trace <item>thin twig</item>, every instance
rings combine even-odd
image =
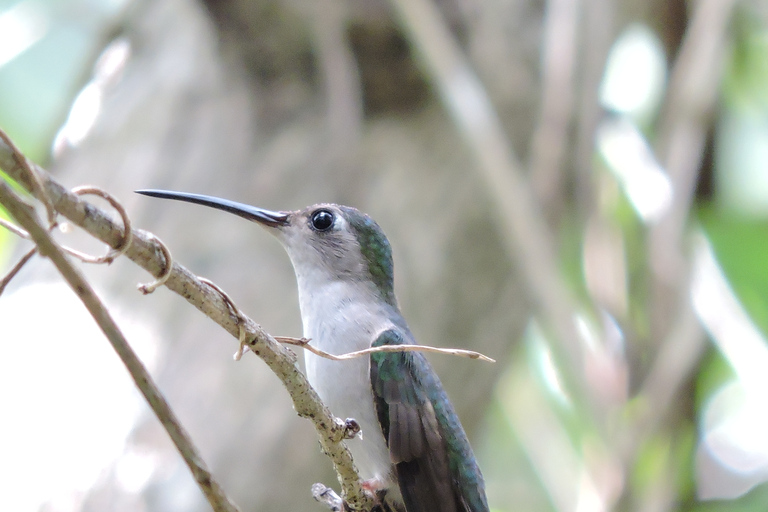
[[[80,271],[69,262],[62,250],[44,227],[39,224],[31,208],[18,197],[7,183],[0,181],[0,201],[9,212],[28,232],[42,254],[50,259],[73,290],[79,297],[108,339],[128,370],[135,383],[168,433],[212,507],[215,511],[237,512],[238,508],[229,500],[206,466],[195,447],[157,387],[149,373],[132,349],[105,307]]]
[[[657,285],[676,284],[677,277],[686,275],[685,262],[681,254],[681,246],[700,167],[703,157],[707,134],[715,104],[724,66],[727,31],[736,0],[698,0],[693,6],[691,19],[682,41],[681,47],[672,69],[659,125],[656,148],[658,159],[669,175],[673,188],[675,199],[669,212],[659,221],[651,232],[649,241],[650,259]],[[664,312],[672,309],[662,300],[657,300],[655,296],[657,316],[664,317]],[[662,291],[661,296],[667,295]]]
[[[345,426],[330,413],[299,369],[295,365],[295,354],[281,345],[255,322],[244,315],[242,322],[233,318],[226,303],[219,294],[180,264],[169,265],[165,257],[159,252],[155,236],[140,229],[133,229],[133,241],[124,255],[155,276],[164,274],[171,267],[165,286],[180,295],[236,338],[240,337],[242,327],[245,331],[249,349],[260,357],[280,379],[290,396],[295,410],[299,416],[310,419],[315,427],[323,451],[332,461],[342,489],[343,498],[353,510],[371,510],[373,501],[360,484],[360,479],[347,446],[339,441],[343,439]],[[59,213],[101,241],[113,247],[118,246],[124,238],[123,226],[114,222],[107,213],[96,207],[88,205],[54,180],[41,168],[33,165],[35,171],[41,179],[43,192],[51,201]],[[35,186],[25,169],[14,159],[13,152],[9,146],[0,140],[0,167],[13,179],[37,197]]]
[[[623,7],[612,0],[590,0],[585,2],[577,2],[581,5],[580,16],[580,37],[576,45],[579,49],[578,80],[576,87],[578,91],[574,106],[576,122],[574,140],[575,149],[571,166],[574,172],[573,178],[574,196],[578,214],[581,219],[589,219],[599,203],[595,183],[594,163],[595,147],[595,132],[604,113],[599,100],[599,91],[604,75],[607,56],[614,42],[617,31],[617,11]]]
[[[462,349],[444,348],[435,347],[424,345],[411,345],[407,344],[397,345],[389,345],[370,348],[338,355],[334,355],[321,350],[309,344],[311,340],[304,338],[296,338],[275,336],[276,340],[283,343],[301,347],[319,356],[330,360],[339,361],[348,360],[358,358],[369,354],[387,352],[387,353],[402,352],[424,352],[465,357],[472,359],[479,359],[486,362],[495,363],[495,360],[481,353],[474,351]]]
[[[145,295],[151,294],[159,287],[165,284],[170,277],[174,266],[172,257],[169,249],[162,241],[151,233],[147,233],[147,237],[159,248],[163,256],[164,265],[160,274],[154,282],[136,285],[138,290]]]
[[[637,457],[637,450],[650,435],[654,433],[662,419],[669,413],[680,390],[690,378],[690,374],[696,369],[696,364],[701,358],[708,346],[703,328],[693,309],[691,302],[686,300],[685,306],[678,314],[659,350],[648,373],[643,382],[638,396],[648,404],[654,404],[635,419],[631,434],[631,453]]]
[[[20,237],[25,239],[29,239],[29,235],[26,231],[22,229],[10,222],[4,219],[0,218],[0,226],[4,227],[16,235]]]
[[[2,295],[5,289],[10,282],[18,273],[23,267],[37,252],[37,248],[35,247],[28,251],[11,269],[3,278],[0,282],[0,295]]]
[[[692,371],[706,346],[701,328],[693,316],[690,291],[690,265],[683,249],[689,212],[702,159],[710,117],[715,106],[717,86],[721,81],[728,25],[736,0],[700,0],[694,5],[692,17],[670,76],[670,81],[658,132],[657,153],[673,184],[675,199],[671,209],[651,230],[649,238],[649,258],[654,292],[651,296],[652,330],[662,342],[642,390],[644,399],[658,406],[651,407],[643,423],[655,425],[668,413],[670,400],[687,380],[685,376]],[[687,357],[687,361],[677,360],[678,357]],[[675,361],[664,361],[671,356]],[[652,383],[668,383],[660,386]]]
[[[49,198],[45,193],[43,187],[40,177],[36,171],[36,167],[16,145],[8,135],[2,130],[0,130],[0,138],[7,146],[11,152],[11,157],[16,165],[25,171],[26,183],[27,190],[34,195],[45,206],[48,218],[49,228],[55,224],[56,212]],[[9,166],[3,164],[0,168],[7,169]]]
[[[233,357],[234,361],[239,361],[245,353],[249,351],[247,336],[247,330],[245,329],[246,317],[228,294],[223,289],[213,282],[206,278],[199,277],[199,279],[217,292],[222,298],[232,314],[234,316],[239,327],[239,333],[238,337],[239,345],[237,350]]]
[[[472,69],[434,4],[429,0],[390,0],[399,15],[408,37],[424,64],[425,74],[439,92],[444,104],[477,160],[478,169],[496,213],[490,216],[497,223],[502,234],[501,239],[509,256],[519,263],[520,274],[540,314],[554,333],[552,348],[566,385],[573,400],[586,405],[591,403],[583,362],[583,348],[574,321],[577,310],[575,299],[560,277],[560,272],[554,252],[554,245],[540,208],[524,175],[522,167],[512,150],[501,123],[482,84]]]
[[[544,20],[544,35],[542,55],[542,96],[538,122],[532,138],[531,150],[530,173],[531,183],[541,204],[555,205],[562,203],[559,193],[563,174],[563,156],[568,147],[568,128],[571,120],[574,91],[573,80],[573,72],[576,53],[579,47],[576,43],[577,24],[580,3],[569,0],[548,0]]]
[[[111,264],[114,260],[122,255],[126,252],[132,241],[132,231],[130,218],[121,203],[111,195],[99,187],[89,186],[82,186],[72,189],[72,193],[79,196],[84,195],[96,195],[106,200],[117,211],[121,218],[123,223],[124,238],[118,247],[112,249],[104,256],[95,258],[85,255],[90,259],[82,259],[86,262],[98,264]]]
[[[106,255],[100,257],[91,255],[67,246],[60,245],[61,250],[85,263],[96,264],[110,264],[118,257],[126,252],[132,240],[132,232],[130,224],[130,220],[125,210],[117,200],[106,192],[98,187],[78,187],[71,192],[77,195],[83,195],[88,193],[98,195],[108,200],[111,204],[119,213],[123,222],[123,230],[128,233],[118,247],[110,249]],[[30,239],[30,235],[26,231],[3,219],[0,219],[0,225],[20,237],[26,239]],[[50,224],[49,231],[54,229],[57,225],[54,217]]]
[[[363,108],[362,87],[356,60],[348,41],[347,32],[349,23],[347,3],[338,1],[324,2],[306,2],[306,12],[310,20],[319,74],[322,79],[327,111],[326,121],[331,143],[329,148],[334,155],[347,154],[349,146],[354,146],[361,137],[362,130]]]

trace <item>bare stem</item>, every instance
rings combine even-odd
[[[481,353],[474,351],[462,349],[446,348],[434,347],[426,345],[410,345],[406,344],[398,345],[391,345],[375,347],[338,355],[331,354],[321,350],[309,344],[311,340],[304,338],[296,338],[275,336],[275,339],[279,342],[301,347],[321,357],[331,360],[340,361],[353,359],[372,354],[385,352],[389,353],[400,352],[426,352],[465,357],[472,359],[479,359],[486,362],[495,363],[495,360]]]
[[[317,432],[323,450],[331,459],[341,486],[343,499],[353,510],[371,510],[373,501],[360,484],[360,479],[348,448],[342,443],[345,433],[344,423],[333,417],[295,364],[295,355],[279,343],[250,318],[236,316],[219,293],[178,263],[173,263],[165,286],[180,295],[239,340],[242,329],[250,350],[260,357],[281,380],[290,396],[297,414],[311,420]],[[55,210],[75,224],[111,247],[119,247],[125,239],[124,226],[113,221],[107,213],[85,202],[51,178],[43,169],[28,161],[20,162],[11,145],[7,144],[7,136],[0,130],[0,168],[41,201],[49,201]],[[133,241],[124,253],[127,257],[156,277],[168,272],[168,261],[164,256],[156,237],[140,229],[133,229]]]
[[[26,264],[37,252],[37,248],[35,247],[27,252],[11,269],[0,281],[0,294],[1,296],[7,286],[10,282]]]
[[[63,251],[37,219],[32,208],[17,196],[6,182],[0,180],[0,202],[28,233],[37,246],[40,253],[51,260],[65,280],[75,292],[106,336],[125,365],[138,388],[166,430],[215,512],[236,512],[240,510],[228,498],[205,465],[196,448],[157,387],[148,371],[132,349],[105,307],[83,275],[65,256]]]
[[[560,276],[552,238],[529,183],[505,133],[500,120],[483,85],[471,67],[433,2],[429,0],[390,0],[400,18],[405,31],[422,62],[425,73],[441,96],[443,103],[476,159],[478,173],[485,184],[494,212],[492,217],[498,224],[507,253],[519,264],[521,276],[534,300],[537,311],[554,334],[552,348],[565,382],[574,400],[587,406],[584,410],[590,410],[591,401],[584,372],[582,344],[575,326],[576,301]]]

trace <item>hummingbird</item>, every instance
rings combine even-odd
[[[473,512],[488,511],[483,478],[462,425],[438,377],[425,357],[419,352],[374,352],[367,358],[333,361],[305,351],[305,363],[307,380],[336,417],[356,419],[364,435],[347,442],[366,489],[374,493],[383,510],[403,512]],[[298,211],[272,211],[212,196],[161,190],[137,190],[138,194],[193,203],[229,212],[259,224],[279,239],[288,254],[296,275],[304,337],[322,351],[338,355],[373,347],[416,343],[415,339],[399,309],[394,292],[393,260],[389,241],[377,223],[367,215],[351,207],[333,204],[317,204]]]

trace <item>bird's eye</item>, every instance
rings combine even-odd
[[[324,209],[320,209],[311,214],[310,218],[311,226],[314,229],[318,231],[327,231],[333,226],[334,222],[334,217],[333,213],[328,210]]]

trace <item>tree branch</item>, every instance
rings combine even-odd
[[[62,249],[52,238],[47,230],[39,223],[32,207],[17,196],[5,181],[0,181],[0,202],[16,220],[29,234],[40,253],[51,260],[68,284],[73,289],[110,342],[128,370],[136,385],[169,435],[215,512],[239,512],[237,506],[229,500],[206,466],[192,442],[156,385],[148,371],[131,347],[105,307],[80,271],[66,258]]]
[[[683,248],[690,209],[703,156],[710,116],[714,109],[724,61],[724,43],[735,0],[700,0],[694,4],[692,17],[670,76],[670,81],[658,132],[657,155],[672,180],[675,199],[669,212],[651,229],[648,243],[654,293],[651,297],[652,329],[662,341],[642,390],[650,403],[655,404],[649,411],[648,425],[656,424],[669,410],[670,399],[684,382],[687,375],[706,348],[706,339],[701,327],[695,324],[690,292],[690,264]],[[687,357],[686,361],[667,362],[669,358]],[[656,386],[653,382],[666,382],[669,386]],[[680,348],[668,347],[672,343]]]
[[[236,338],[240,337],[241,329],[245,330],[245,338],[250,350],[260,357],[280,379],[288,392],[298,415],[310,419],[315,427],[323,450],[333,462],[344,500],[354,510],[370,510],[373,502],[360,485],[360,479],[348,448],[341,442],[346,434],[345,423],[333,416],[295,365],[295,355],[281,345],[250,318],[234,314],[220,293],[203,282],[183,266],[173,262],[172,270],[165,286],[180,295]],[[111,220],[106,212],[87,203],[55,181],[43,169],[28,161],[22,161],[4,134],[0,130],[0,167],[38,200],[47,204],[72,222],[111,247],[119,247],[124,238],[123,227]],[[125,252],[126,256],[156,277],[164,273],[167,261],[153,234],[134,228],[132,242]],[[135,381],[145,378],[133,374]]]
[[[717,96],[718,85],[721,79],[725,53],[725,39],[735,0],[698,0],[692,7],[692,17],[683,39],[681,47],[671,72],[667,94],[661,109],[662,115],[659,125],[656,149],[658,159],[667,172],[672,183],[675,199],[670,210],[651,230],[649,243],[651,264],[653,269],[656,286],[676,285],[676,278],[687,275],[685,262],[681,252],[681,245],[705,148],[707,132]],[[663,317],[663,311],[669,310],[669,304],[657,304],[657,316]]]
[[[441,96],[444,104],[477,160],[479,174],[486,186],[493,208],[493,218],[502,234],[501,239],[510,257],[519,264],[521,277],[526,284],[538,312],[555,334],[552,349],[569,392],[574,400],[587,406],[585,410],[590,410],[591,399],[584,373],[582,343],[577,333],[574,316],[577,309],[575,300],[561,278],[551,235],[544,221],[544,217],[524,174],[523,168],[511,148],[500,121],[483,86],[464,56],[456,41],[447,28],[432,0],[391,0],[392,5],[399,15],[405,31],[422,61],[427,76]]]
[[[544,24],[544,36],[542,52],[542,96],[538,122],[532,137],[530,164],[530,181],[540,203],[554,206],[561,202],[560,188],[562,184],[563,158],[568,146],[568,130],[572,116],[574,92],[573,73],[577,50],[577,26],[580,4],[569,0],[549,0],[545,11]]]

